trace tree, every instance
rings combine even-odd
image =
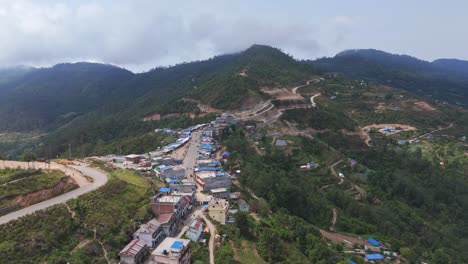
[[[29,162],[30,162],[36,159],[35,155],[29,151],[25,151],[21,156],[21,160],[26,161],[28,166],[28,170],[29,168]]]
[[[248,215],[244,212],[238,211],[235,215],[235,223],[240,232],[241,235],[247,237],[251,235],[249,231],[250,229],[250,223]]]
[[[441,264],[450,263],[451,261],[450,256],[445,253],[443,249],[436,249],[432,255],[432,260],[434,264]]]

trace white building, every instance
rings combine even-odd
[[[146,246],[150,248],[153,248],[159,243],[163,236],[161,223],[156,220],[157,219],[153,219],[146,223],[147,224],[142,224],[138,230],[133,234],[133,239],[141,239],[146,242]]]
[[[191,251],[189,247],[190,240],[186,239],[179,239],[171,237],[166,237],[161,243],[151,254],[151,263],[158,264],[189,264],[191,260]]]
[[[197,242],[200,238],[201,235],[203,231],[203,222],[199,219],[194,219],[190,224],[188,229],[185,235],[193,241]]]

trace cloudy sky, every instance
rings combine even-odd
[[[105,0],[101,1],[79,0],[60,1],[46,0],[0,0],[0,67],[16,65],[48,66],[61,62],[92,61],[115,64],[136,71],[143,71],[157,66],[208,58],[215,55],[243,50],[253,44],[266,44],[280,48],[297,58],[314,58],[333,55],[341,50],[357,48],[374,48],[396,53],[404,53],[428,60],[444,57],[468,59],[468,0],[439,1],[435,0],[403,0],[381,1],[373,0],[281,1],[269,0],[261,1],[183,0],[179,1],[139,0]]]

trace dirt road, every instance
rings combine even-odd
[[[342,234],[325,231],[326,230],[321,229],[320,231],[321,235],[335,243],[343,243],[345,247],[349,248],[353,248],[353,245],[356,244],[363,246],[366,245],[370,245],[364,239],[348,236]]]
[[[344,181],[345,180],[341,177],[339,177],[339,176],[334,169],[334,167],[343,161],[343,159],[340,160],[331,165],[330,168],[332,172],[333,175],[339,179],[339,183],[338,183],[339,185],[343,183]]]
[[[314,107],[315,109],[316,105],[316,104],[314,100],[315,98],[321,95],[321,93],[317,93],[319,94],[316,94],[310,97],[310,100],[313,108]]]
[[[66,174],[74,178],[80,186],[79,188],[56,197],[30,206],[0,217],[0,225],[19,218],[47,208],[54,205],[62,203],[97,189],[105,184],[108,179],[107,175],[96,169],[84,165],[70,166],[70,167],[58,164],[54,165],[51,164],[51,168],[55,168],[61,170]],[[14,167],[23,166],[22,162],[6,161],[5,165],[10,165]],[[87,181],[85,177],[81,174],[83,174],[93,179],[92,182]]]
[[[215,239],[216,233],[216,228],[211,222],[205,215],[201,214],[202,217],[207,224],[208,227],[210,231],[210,239],[209,244],[210,260],[210,264],[214,264],[215,263],[214,258]]]

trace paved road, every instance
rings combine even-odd
[[[106,183],[108,179],[106,175],[100,171],[96,169],[89,167],[85,165],[80,165],[78,166],[69,166],[71,167],[83,173],[83,174],[92,178],[93,182],[89,184],[69,192],[53,198],[30,206],[17,211],[11,213],[4,216],[0,217],[0,225],[19,218],[49,207],[57,204],[64,203],[67,201],[89,192],[97,189],[102,186]]]
[[[200,143],[200,137],[202,134],[202,130],[199,130],[192,133],[191,138],[190,145],[188,149],[185,157],[183,161],[183,167],[187,168],[186,169],[188,179],[194,179],[189,176],[193,174],[194,174],[194,170],[196,162],[198,155],[198,150]]]

